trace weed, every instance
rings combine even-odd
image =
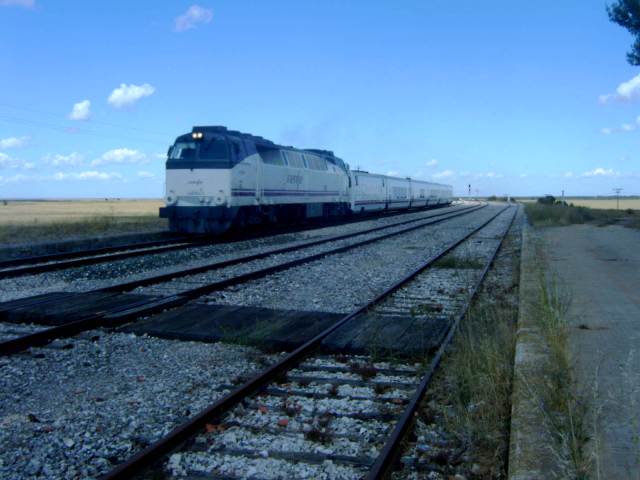
[[[508,428],[511,410],[511,396],[513,367],[512,363],[515,347],[515,334],[514,329],[517,312],[516,308],[506,305],[477,304],[473,307],[461,324],[452,348],[446,360],[445,374],[445,387],[451,402],[448,420],[454,430],[460,438],[468,438],[482,457],[506,459],[508,448]]]
[[[410,315],[413,317],[424,315],[437,314],[443,312],[444,308],[443,304],[439,303],[426,303],[415,306],[411,306]]]
[[[390,389],[390,387],[379,383],[375,383],[373,388],[375,393],[378,395],[382,395]]]
[[[482,261],[478,259],[469,257],[458,257],[454,255],[448,255],[441,258],[435,262],[433,266],[437,268],[448,269],[480,269],[484,267],[484,265]]]
[[[536,306],[536,318],[548,352],[541,369],[541,378],[532,378],[527,380],[533,395],[538,397],[548,429],[555,441],[554,452],[558,459],[557,466],[565,478],[588,479],[592,468],[592,455],[589,443],[592,438],[593,431],[589,419],[592,414],[593,404],[586,394],[578,389],[575,379],[569,345],[569,326],[567,315],[571,297],[558,285],[556,278],[547,274],[543,269],[543,257],[540,244],[538,250],[538,276],[539,294]]]
[[[329,387],[327,392],[329,396],[336,397],[337,397],[339,392],[339,388],[337,384],[331,384]]]
[[[350,368],[352,372],[357,374],[361,376],[363,380],[367,380],[373,378],[377,375],[377,369],[371,364],[354,362],[350,364]]]

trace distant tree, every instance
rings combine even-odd
[[[631,49],[627,54],[627,60],[632,65],[640,66],[640,0],[617,0],[614,4],[607,6],[607,10],[610,20],[618,24],[628,30],[635,38],[634,42]]]
[[[551,205],[555,204],[556,200],[554,196],[550,195],[546,195],[543,197],[538,198],[537,202],[541,204],[547,205]]]

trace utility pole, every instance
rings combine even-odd
[[[563,206],[565,202],[565,193],[563,189],[562,191],[562,202]]]
[[[613,188],[613,190],[616,194],[616,197],[617,205],[616,209],[619,210],[619,198],[620,192],[624,189],[622,188]]]
[[[468,184],[468,198],[470,201],[471,197],[471,186],[472,185]]]

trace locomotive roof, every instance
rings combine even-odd
[[[260,136],[255,135],[234,130],[230,130],[226,127],[222,126],[194,126],[191,132],[217,133],[225,135],[244,139],[248,139],[261,146],[277,149],[288,149],[319,154],[329,157],[338,158],[332,151],[319,149],[303,149],[290,146],[280,145],[273,142]]]

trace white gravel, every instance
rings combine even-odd
[[[276,357],[262,354],[251,348],[231,345],[170,341],[118,333],[112,334],[94,330],[72,340],[73,349],[59,349],[70,340],[54,342],[49,348],[35,349],[30,353],[0,359],[0,478],[22,479],[41,478],[92,478],[124,460],[215,400],[237,382],[239,377],[274,361]]]
[[[133,258],[63,270],[0,280],[0,302],[55,291],[86,291],[92,289],[105,287],[119,283],[161,274],[189,267],[195,267],[205,264],[269,250],[290,244],[303,242],[395,223],[406,220],[425,218],[461,208],[454,206],[435,210],[419,211],[398,215],[375,218],[357,222],[288,234],[283,234],[241,241],[223,243]]]
[[[373,298],[452,241],[490,218],[500,207],[490,206],[478,212],[448,220],[440,224],[425,227],[412,232],[387,239],[359,248],[336,254],[253,281],[212,293],[207,298],[208,303],[299,310],[313,310],[340,313],[347,313]]]

